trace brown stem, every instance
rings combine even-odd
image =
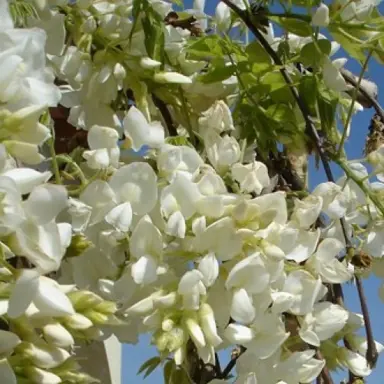
[[[367,341],[367,347],[366,358],[371,368],[375,366],[378,358],[378,354],[375,342],[373,337],[373,333],[371,324],[370,317],[365,295],[361,278],[356,276],[355,278],[359,299],[363,316],[366,333]]]
[[[330,373],[327,367],[325,365],[318,379],[320,380],[319,382],[323,384],[332,384],[334,383]],[[324,360],[324,358],[321,353],[320,350],[317,350],[315,355],[317,359],[322,360]]]
[[[376,111],[377,115],[379,115],[382,121],[384,121],[384,110],[374,96],[365,89],[364,87],[360,86],[358,90],[362,95]],[[358,85],[358,82],[353,74],[341,67],[340,71],[345,80],[349,83],[355,87],[359,86]]]
[[[152,94],[152,99],[155,105],[159,110],[163,118],[167,128],[170,136],[176,136],[178,135],[177,130],[172,118],[171,113],[170,113],[168,108],[164,102],[154,94]]]
[[[232,358],[224,369],[220,377],[222,379],[227,379],[230,374],[232,370],[235,366],[238,359],[246,350],[246,348],[242,346],[240,346],[238,352],[232,354]]]

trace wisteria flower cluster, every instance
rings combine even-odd
[[[376,100],[377,88],[362,77],[372,56],[380,62],[384,59],[377,0],[335,1],[330,5],[308,0],[309,14],[294,14],[301,1],[280,2],[296,6],[285,13],[272,12],[267,2],[219,1],[214,16],[205,13],[205,1],[195,1],[192,9],[183,11],[164,0],[75,1],[59,0],[40,1],[0,0],[0,375],[2,383],[91,383],[98,379],[81,370],[76,352],[78,345],[116,336],[120,342],[136,344],[143,333],[150,333],[159,354],[141,367],[146,375],[162,364],[166,382],[296,384],[313,382],[332,383],[330,372],[345,368],[352,380],[362,380],[370,374],[383,347],[373,336],[364,300],[361,314],[350,311],[343,298],[342,285],[354,282],[363,301],[362,280],[373,274],[384,278],[384,175],[384,114]],[[372,105],[375,110],[363,160],[348,160],[343,147],[350,134],[352,115]],[[57,134],[51,112],[59,105],[69,110],[68,123],[87,134],[87,144],[65,153],[56,153]],[[308,157],[313,154],[323,163],[329,181],[308,189]],[[358,78],[344,69],[347,58],[330,59],[340,48],[363,64]],[[329,165],[333,161],[345,174],[336,180]],[[219,354],[231,354],[228,366],[220,367]],[[274,33],[274,22],[287,32],[277,37]],[[320,33],[320,28],[328,28],[333,40]],[[384,301],[384,283],[378,292]]]

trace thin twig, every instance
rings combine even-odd
[[[321,379],[323,384],[332,384],[334,383],[330,373],[328,369],[328,367],[324,366],[321,373],[319,377]],[[316,352],[315,357],[320,360],[324,360],[324,358],[321,353],[317,348]]]
[[[224,369],[220,377],[222,379],[227,379],[230,374],[232,370],[235,366],[238,359],[246,350],[246,348],[240,345],[238,353],[234,354],[233,355],[231,359],[227,365]]]
[[[366,332],[367,338],[367,347],[366,358],[371,368],[375,366],[378,358],[378,354],[375,342],[372,336],[373,334],[368,307],[367,304],[361,279],[360,277],[356,276],[355,279],[363,316],[364,320],[364,324]],[[370,337],[367,335],[371,335]]]
[[[368,92],[362,87],[360,85],[359,90],[364,97],[371,103],[376,112],[380,117],[383,122],[384,120],[384,110],[376,99]],[[349,72],[342,68],[340,71],[342,75],[345,79],[347,82],[356,87],[358,86],[358,82],[356,80]]]

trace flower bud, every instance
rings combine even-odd
[[[44,369],[49,369],[57,367],[63,363],[70,358],[70,354],[66,350],[41,342],[39,344],[25,343],[18,347],[18,352],[25,356],[32,364]]]
[[[221,344],[223,340],[218,336],[216,323],[213,311],[209,304],[204,303],[200,306],[199,313],[200,322],[205,336],[209,344],[211,344],[214,348]]]
[[[51,372],[32,366],[29,366],[24,369],[24,373],[30,381],[31,383],[42,384],[53,384],[62,383],[62,381],[60,377]]]
[[[72,236],[70,245],[69,246],[66,250],[65,257],[66,258],[76,257],[82,254],[89,248],[94,244],[83,235],[81,234],[76,234]]]
[[[101,303],[95,306],[93,309],[98,312],[108,315],[114,314],[117,310],[117,304],[114,302],[105,300]]]
[[[170,332],[173,328],[175,324],[175,322],[171,319],[164,319],[161,325],[164,332]]]
[[[191,84],[192,80],[188,77],[176,72],[159,72],[154,75],[154,81],[159,83],[166,84],[164,83],[183,84]]]
[[[174,327],[169,333],[168,346],[169,351],[171,352],[175,351],[179,349],[186,343],[188,335],[186,333],[182,328],[178,327]]]
[[[184,321],[187,329],[193,341],[198,348],[204,348],[206,345],[205,337],[201,328],[197,321],[195,314],[191,313],[191,315],[187,317]]]
[[[185,359],[185,348],[183,347],[179,347],[174,353],[174,358],[175,364],[179,366],[182,365]]]
[[[154,335],[154,343],[159,351],[160,352],[166,351],[168,343],[169,337],[169,336],[168,332],[164,332],[158,331],[158,333]]]
[[[154,60],[149,57],[142,57],[140,60],[140,66],[145,69],[153,69],[157,68],[161,66],[161,62]]]
[[[74,315],[68,316],[64,318],[64,325],[71,329],[78,330],[85,330],[89,328],[93,327],[93,325],[92,321],[82,314],[76,313]]]
[[[153,302],[155,307],[157,308],[166,309],[164,308],[169,308],[175,305],[177,299],[177,295],[176,292],[172,292],[166,295],[156,298],[154,298]]]
[[[93,310],[88,310],[84,312],[84,315],[90,319],[94,324],[99,324],[101,325],[107,323],[109,319],[109,315],[104,314]]]
[[[91,309],[95,307],[97,305],[103,302],[103,299],[97,295],[92,292],[88,291],[73,291],[68,294],[68,296],[72,303],[76,311],[83,311],[87,309]]]
[[[329,10],[328,6],[323,3],[321,3],[319,7],[316,10],[312,18],[312,24],[313,26],[322,27],[326,27],[328,26],[330,21],[329,14]]]
[[[94,17],[93,16],[89,16],[84,22],[81,27],[83,32],[86,34],[92,34],[97,28],[97,23]]]
[[[2,355],[6,353],[12,352],[13,348],[14,348],[21,343],[20,339],[15,333],[7,331],[0,330],[0,355]]]
[[[58,347],[67,348],[73,345],[74,341],[73,337],[69,331],[59,323],[52,323],[44,326],[42,330],[45,339],[47,343],[52,344]]]

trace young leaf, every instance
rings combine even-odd
[[[176,367],[174,362],[173,360],[169,360],[165,363],[163,372],[164,378],[164,383],[167,384],[171,384],[171,380],[173,371],[175,368]]]
[[[145,371],[146,371],[144,374],[144,378],[145,378],[151,374],[157,367],[161,362],[161,361],[160,357],[156,356],[152,358],[151,358],[142,364],[138,371],[138,375]]]

